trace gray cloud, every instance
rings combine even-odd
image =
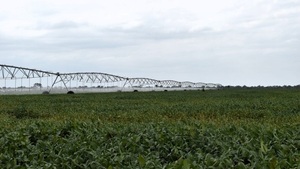
[[[45,22],[39,22],[36,28],[37,29],[41,29],[50,30],[55,29],[53,30],[58,29],[64,29],[66,30],[79,28],[89,25],[85,23],[78,23],[71,21],[62,21],[64,22],[60,22],[52,24]]]
[[[278,1],[274,3],[267,0],[241,3],[230,10],[210,16],[206,21],[202,15],[189,12],[185,9],[170,9],[160,12],[146,12],[131,20],[118,21],[111,23],[103,24],[89,18],[80,20],[70,14],[66,14],[59,9],[48,8],[44,14],[41,10],[35,10],[34,14],[37,18],[30,24],[14,22],[5,29],[7,25],[3,25],[0,29],[0,58],[3,63],[54,71],[70,72],[81,71],[99,71],[133,77],[148,77],[158,79],[172,79],[182,81],[198,81],[237,85],[280,85],[289,84],[294,85],[300,83],[297,77],[300,67],[299,49],[300,35],[299,1]],[[21,33],[17,35],[9,31],[11,27],[24,33],[23,37]],[[8,23],[7,19],[3,18],[1,23]]]

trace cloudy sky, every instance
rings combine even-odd
[[[102,72],[129,77],[145,77],[163,80],[169,80],[220,83],[224,85],[296,85],[300,83],[300,0],[212,0],[208,1],[196,0],[92,0],[0,0],[0,64],[5,64],[57,72]]]

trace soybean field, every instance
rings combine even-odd
[[[135,92],[97,93],[67,95],[63,94],[35,95],[0,95],[0,168],[101,168],[105,169],[142,168],[176,168],[180,169],[223,168],[300,168],[300,90],[295,88],[287,89],[255,89],[247,88],[245,89],[229,89],[202,91]]]

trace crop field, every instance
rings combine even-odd
[[[105,169],[142,168],[172,168],[185,169],[194,168],[198,169],[209,168],[300,168],[300,89],[268,89],[230,89],[203,91],[136,92],[97,93],[68,95],[64,94],[36,95],[0,95],[0,168],[101,168]]]

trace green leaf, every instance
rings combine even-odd
[[[261,152],[263,152],[265,154],[268,150],[267,146],[264,144],[263,140],[261,140],[260,143],[261,146],[260,147]]]
[[[278,162],[276,158],[274,156],[270,162],[270,169],[275,169],[277,165]]]
[[[182,169],[190,169],[190,161],[188,159],[184,159],[183,162],[183,164]]]
[[[146,163],[145,158],[141,155],[140,154],[138,158],[139,164],[139,165],[141,168],[145,166]]]

